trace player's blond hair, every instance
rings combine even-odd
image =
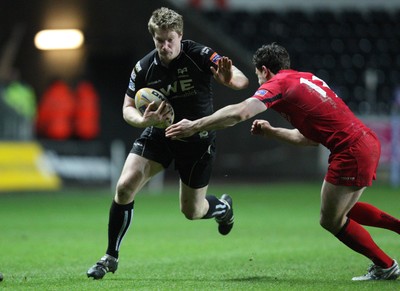
[[[156,30],[160,29],[165,30],[169,30],[174,31],[181,35],[183,34],[183,16],[171,9],[164,7],[154,10],[149,20],[148,25],[148,29],[151,35],[154,36]]]

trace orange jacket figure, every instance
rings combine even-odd
[[[75,122],[75,133],[77,137],[81,139],[88,140],[93,139],[97,137],[100,131],[100,127],[99,122],[100,113],[99,98],[93,84],[87,81],[83,81],[78,84],[76,91],[76,99]]]
[[[203,4],[203,0],[189,0],[189,5],[197,9],[201,9],[205,7],[207,4],[211,4],[209,3],[212,2],[213,7],[216,8],[223,10],[223,9],[227,9],[228,5],[227,0],[220,0],[208,1],[208,3],[204,3]]]
[[[75,102],[73,94],[66,83],[60,80],[57,80],[50,85],[43,95],[39,103],[38,109],[36,126],[38,135],[41,137],[52,139],[61,140],[67,139],[71,137],[73,132],[72,122],[75,106]]]

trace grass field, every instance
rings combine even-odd
[[[218,195],[228,191],[233,198],[236,221],[231,234],[225,237],[218,235],[215,221],[187,221],[179,211],[177,187],[168,187],[163,194],[144,193],[137,197],[134,218],[130,229],[122,244],[119,269],[115,274],[109,274],[102,280],[91,280],[86,277],[86,270],[104,254],[106,246],[106,232],[111,195],[108,190],[73,190],[58,192],[0,194],[0,251],[0,270],[4,275],[4,281],[0,283],[0,289],[9,290],[400,290],[400,281],[372,282],[352,282],[350,277],[363,274],[370,262],[360,255],[349,250],[319,226],[319,184],[268,184],[254,185],[211,186],[209,191]],[[399,201],[399,191],[383,185],[376,185],[364,194],[362,200],[370,202],[396,216],[400,216]],[[400,258],[399,238],[397,234],[385,230],[368,228],[377,242],[390,255]]]

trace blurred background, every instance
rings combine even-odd
[[[356,114],[378,133],[382,143],[382,154],[379,171],[379,180],[399,187],[400,99],[400,2],[396,0],[375,1],[271,0],[175,0],[168,1],[88,0],[0,0],[0,191],[60,189],[66,187],[113,187],[132,143],[141,131],[127,125],[122,118],[122,104],[131,71],[135,63],[154,47],[147,29],[147,22],[154,9],[165,6],[175,9],[184,16],[185,24],[184,37],[210,46],[222,55],[227,55],[251,79],[248,90],[233,92],[218,85],[214,86],[214,102],[216,109],[228,104],[238,102],[252,95],[258,86],[251,59],[255,50],[264,43],[278,42],[289,50],[293,69],[311,71],[328,83]],[[318,181],[322,179],[327,165],[327,152],[321,148],[299,148],[249,135],[251,121],[218,132],[218,153],[212,182],[231,183],[241,182]],[[39,31],[51,29],[75,29],[77,43],[74,49],[41,48]],[[171,168],[149,185],[160,190],[164,182],[177,181],[177,175]],[[272,112],[268,111],[257,117],[269,119],[273,125],[288,126],[284,120]],[[60,41],[76,37],[67,34]]]

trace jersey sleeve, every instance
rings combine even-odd
[[[134,67],[132,71],[130,76],[129,83],[126,93],[129,97],[134,98],[136,93],[142,86],[141,78],[141,74],[142,68],[140,61],[138,61]]]
[[[257,99],[264,103],[267,108],[269,108],[274,104],[279,101],[282,97],[281,89],[280,88],[279,83],[272,80],[269,81],[261,85],[257,91],[256,91],[252,97]]]
[[[204,71],[211,73],[210,67],[212,66],[217,69],[217,65],[218,61],[222,56],[221,56],[211,48],[201,44],[191,41],[188,42],[190,49],[189,51],[191,56],[202,69]]]

